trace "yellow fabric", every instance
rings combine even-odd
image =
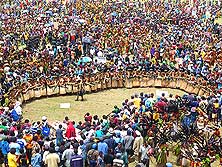
[[[32,144],[32,139],[33,139],[32,135],[26,135],[23,137],[27,143],[26,147],[27,149],[31,149],[33,145]]]
[[[214,103],[215,110],[216,109],[220,108],[219,107],[219,103]]]
[[[17,164],[16,159],[17,161],[16,155],[9,153],[8,154],[7,158],[8,156],[8,166],[11,167],[17,167]]]
[[[140,104],[141,99],[139,98],[135,98],[134,100],[134,104],[139,110]]]
[[[60,164],[60,159],[58,155],[59,154],[53,153],[51,153],[47,155],[46,158],[45,163],[46,163],[48,167],[58,167],[59,162]]]
[[[159,118],[159,113],[154,113],[153,115],[153,119],[156,120],[160,119]]]

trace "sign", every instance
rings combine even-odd
[[[60,108],[65,108],[63,109],[67,108],[70,108],[71,104],[70,106],[70,103],[60,103]]]

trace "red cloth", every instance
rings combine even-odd
[[[86,121],[92,122],[90,121],[92,121],[92,116],[90,114],[89,116],[85,116]]]
[[[167,104],[165,103],[167,102],[165,102],[161,100],[162,101],[160,101],[155,104],[155,108],[156,106],[158,108],[158,112],[164,112]]]
[[[75,129],[72,123],[70,122],[66,130],[66,134],[65,135],[68,139],[74,137],[76,137],[76,134]]]

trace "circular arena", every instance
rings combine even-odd
[[[105,1],[51,0],[1,0],[0,5],[0,133],[0,166],[7,167],[152,167],[170,167],[174,166],[191,167],[214,167],[222,165],[221,115],[222,96],[221,92],[222,76],[222,41],[222,3],[218,0],[177,0]]]

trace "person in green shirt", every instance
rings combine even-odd
[[[3,129],[1,130],[7,131],[8,130],[7,123],[8,122],[3,121],[5,122],[2,122],[1,126],[0,124],[0,130]]]

